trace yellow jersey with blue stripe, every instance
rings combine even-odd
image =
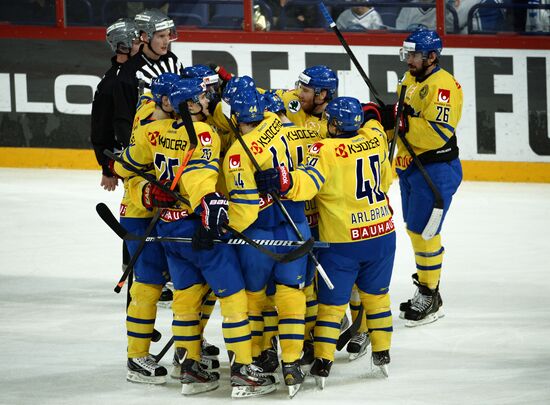
[[[184,125],[173,120],[168,119],[149,122],[147,125],[142,125],[133,138],[129,147],[124,150],[122,156],[124,160],[141,169],[153,168],[157,179],[161,180],[174,178],[177,171],[190,147],[189,137]],[[198,143],[178,183],[179,193],[189,201],[190,205],[178,201],[175,207],[163,210],[162,220],[169,222],[187,217],[197,209],[203,196],[216,190],[215,186],[219,173],[219,163],[220,142],[219,138],[208,124],[194,121],[193,125],[198,139]],[[127,172],[120,164],[115,163],[115,170],[119,175]]]
[[[378,121],[371,120],[352,138],[328,138],[321,140],[310,147],[304,164],[292,173],[293,185],[286,197],[295,200],[311,200],[314,196],[319,210],[319,222],[320,240],[335,243],[357,242],[379,237],[394,231],[392,216],[384,190],[390,186],[386,183],[391,180],[391,166],[387,156],[388,152],[386,139],[383,128]]]
[[[230,199],[229,210],[230,225],[239,231],[245,230],[254,223],[261,227],[270,227],[286,221],[278,208],[274,206],[271,197],[259,195],[254,177],[255,167],[249,158],[239,142],[235,142],[230,148],[224,160],[223,170]],[[318,138],[317,132],[292,125],[283,124],[275,114],[266,112],[264,120],[252,131],[243,136],[243,140],[262,170],[279,166],[285,166],[291,171],[297,167],[297,162],[304,158],[309,144],[313,144]],[[298,222],[305,221],[304,204],[291,201],[283,201],[291,217]]]
[[[461,118],[463,101],[463,94],[461,86],[450,73],[437,66],[430,75],[419,81],[407,71],[405,75],[402,84],[407,86],[405,98],[405,103],[410,106],[411,112],[407,119],[409,128],[406,137],[416,155],[420,158],[422,163],[427,163],[449,161],[458,157],[458,149],[456,137],[456,128]],[[398,151],[396,158],[396,170],[405,170],[412,162],[412,158],[398,137],[397,143]],[[399,94],[401,90],[401,85],[397,88]]]

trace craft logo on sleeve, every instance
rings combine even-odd
[[[203,132],[198,135],[198,136],[202,145],[205,146],[210,146],[212,143],[212,138],[210,133],[208,132]]]
[[[231,169],[235,169],[240,167],[241,165],[240,153],[235,155],[231,155],[229,159],[229,168]]]
[[[438,102],[449,103],[450,101],[450,90],[444,89],[438,89]]]

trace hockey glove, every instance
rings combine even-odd
[[[384,107],[380,109],[381,117],[381,121],[383,126],[385,130],[389,130],[394,129],[396,120],[398,104],[389,104]],[[408,104],[404,104],[402,114],[400,118],[399,126],[399,130],[403,133],[407,133],[409,129],[408,116],[412,114],[412,109]]]
[[[382,122],[380,107],[378,104],[372,102],[368,102],[370,103],[362,104],[362,109],[364,114],[364,118],[363,125],[367,122],[372,119]]]
[[[292,177],[286,166],[279,166],[276,168],[272,168],[262,171],[258,171],[254,174],[258,192],[261,194],[270,194],[272,193],[282,195],[286,194],[293,185]]]
[[[215,192],[204,195],[201,201],[201,206],[202,210],[201,214],[202,227],[214,238],[219,238],[223,237],[224,233],[222,226],[228,223],[228,201],[222,194]]]
[[[201,225],[199,225],[194,234],[192,238],[192,250],[212,250],[214,246],[213,238],[210,232]]]
[[[142,190],[142,202],[143,206],[149,210],[151,210],[155,207],[165,208],[173,206],[178,200],[158,186],[149,182],[145,184]],[[167,186],[168,188],[172,180],[166,179],[161,181],[162,184]]]

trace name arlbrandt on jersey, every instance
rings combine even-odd
[[[369,211],[363,211],[351,213],[351,223],[356,224],[366,222],[370,222],[381,218],[386,217],[391,215],[389,210],[387,206],[381,206],[383,207],[374,208]]]

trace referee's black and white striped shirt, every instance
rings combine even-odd
[[[132,125],[139,97],[139,81],[143,81],[145,92],[149,91],[153,79],[163,73],[176,73],[181,75],[183,71],[183,67],[176,55],[169,51],[166,55],[161,56],[158,60],[149,59],[141,50],[137,54],[132,57],[123,65],[118,74],[114,94],[114,124],[116,139],[125,147],[128,145],[131,133]]]

